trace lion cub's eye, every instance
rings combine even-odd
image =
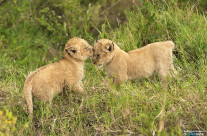
[[[74,53],[76,53],[76,50],[70,50]]]
[[[87,50],[90,48],[86,47],[83,49]]]
[[[95,55],[98,57],[100,57],[100,54]]]

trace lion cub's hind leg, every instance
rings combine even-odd
[[[155,70],[158,74],[162,81],[166,81],[166,78],[170,78],[171,77],[170,74],[170,69],[172,61],[172,58],[170,54],[168,54],[164,56],[160,55],[157,59],[156,67]]]
[[[164,60],[163,60],[158,63],[157,64],[156,69],[155,70],[161,80],[161,83],[163,87],[167,87],[167,79],[171,78],[170,71],[169,72],[170,68],[170,61]]]
[[[167,79],[165,78],[170,78],[171,77],[169,72],[169,68],[165,67],[162,67],[164,68],[160,68],[158,71],[158,74],[162,81],[165,81]]]

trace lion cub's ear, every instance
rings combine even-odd
[[[108,52],[112,52],[114,49],[114,43],[113,42],[108,44],[107,44],[105,48],[105,51]]]
[[[67,55],[73,56],[77,53],[77,49],[76,49],[72,47],[69,47],[64,50],[69,54]]]

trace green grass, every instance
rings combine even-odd
[[[71,10],[75,14],[83,16],[87,20],[83,20],[84,27],[78,28],[78,17],[72,17],[73,21],[69,23],[73,26],[68,29],[64,29],[64,19],[52,26],[52,17],[56,19],[57,15],[51,16],[48,15],[49,21],[40,20],[42,14],[35,10],[41,2],[39,0],[32,8],[31,3],[24,1],[9,8],[10,2],[6,3],[0,11],[1,16],[0,33],[0,95],[0,110],[4,110],[4,106],[17,117],[16,126],[16,130],[12,133],[15,135],[118,135],[164,135],[162,136],[182,135],[182,130],[201,130],[207,132],[207,49],[207,16],[189,4],[183,7],[179,7],[176,1],[162,4],[158,2],[142,2],[142,6],[136,10],[126,10],[126,22],[113,29],[108,21],[96,26],[90,24],[90,18],[93,14],[84,12],[91,7],[84,7],[79,13],[74,10],[80,6],[77,1],[69,10],[63,1],[62,5],[64,10],[63,14],[67,13]],[[79,36],[85,39],[92,45],[95,39],[107,38],[112,40],[120,46],[123,50],[127,51],[132,50],[153,42],[168,40],[173,40],[176,45],[174,52],[175,58],[174,63],[179,72],[178,77],[169,81],[168,89],[163,89],[157,77],[153,80],[147,79],[130,81],[118,87],[113,86],[105,87],[101,84],[106,74],[104,70],[98,70],[92,63],[90,59],[85,62],[85,76],[83,80],[85,93],[82,97],[79,97],[71,91],[67,90],[54,98],[51,105],[48,103],[42,103],[38,100],[34,100],[34,118],[32,122],[28,119],[26,104],[22,92],[24,81],[29,72],[34,70],[41,66],[48,64],[61,59],[61,55],[62,49],[67,41],[71,36]],[[50,4],[46,3],[43,11],[50,15],[50,11],[45,10],[46,6],[57,8],[59,3],[52,1]],[[160,122],[164,122],[164,129],[159,133]],[[98,36],[90,32],[91,27],[97,30]],[[48,50],[52,48],[55,49],[58,55],[55,55]],[[9,10],[11,14],[4,16],[5,10]],[[57,9],[58,13],[62,12]]]

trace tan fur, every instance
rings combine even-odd
[[[51,101],[54,95],[60,93],[63,89],[63,87],[68,86],[75,91],[81,93],[83,93],[83,88],[82,81],[81,81],[84,75],[84,60],[88,58],[90,56],[92,56],[92,46],[91,46],[84,40],[80,38],[77,37],[73,37],[75,38],[70,39],[65,46],[65,48],[63,54],[63,59],[57,62],[44,66],[29,74],[25,81],[23,91],[27,104],[30,115],[32,116],[33,110],[32,96],[42,101],[46,101],[50,100]]]
[[[139,79],[152,76],[154,72],[157,72],[159,76],[163,79],[167,78],[166,77],[166,76],[170,76],[170,69],[176,72],[172,63],[172,50],[174,47],[174,43],[171,41],[158,42],[150,44],[138,49],[130,51],[127,53],[119,48],[117,45],[110,40],[106,39],[102,39],[95,43],[94,48],[93,63],[100,67],[103,65],[106,65],[106,69],[107,75],[110,78],[114,76],[114,79],[117,84],[119,84],[123,81],[134,79]]]

